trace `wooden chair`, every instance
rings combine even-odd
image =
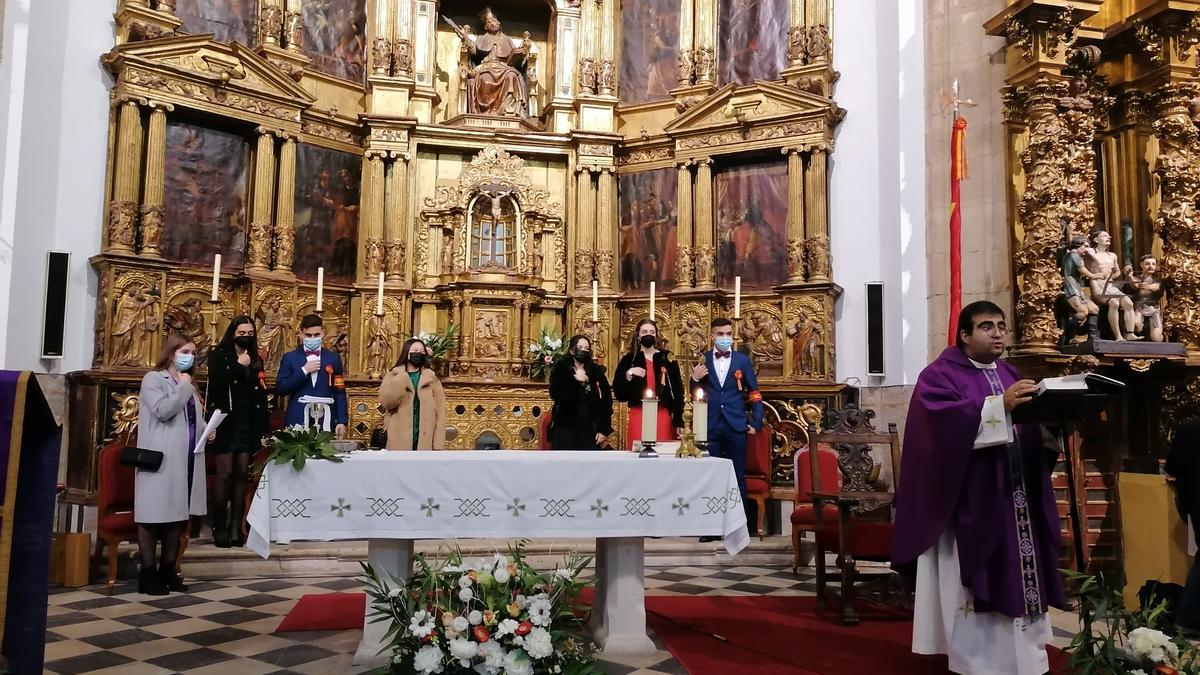
[[[552,446],[549,432],[549,428],[552,422],[552,418],[551,411],[547,409],[543,411],[539,420],[538,437],[540,450],[550,450]]]
[[[813,472],[811,466],[810,450],[806,447],[794,453],[794,483],[797,497],[796,506],[790,518],[792,526],[793,566],[793,574],[797,573],[801,564],[801,543],[804,533],[815,533],[817,525],[816,509],[813,501],[801,501],[814,491]],[[817,449],[817,460],[820,474],[833,477],[835,482],[834,489],[840,492],[842,485],[840,473],[838,469],[836,452],[826,444]],[[824,504],[821,511],[823,522],[834,522],[838,516],[838,507],[832,504]]]
[[[133,517],[135,469],[120,464],[121,451],[127,444],[127,440],[118,440],[101,449],[98,460],[98,522],[95,557],[102,560],[106,546],[108,550],[108,567],[107,592],[110,596],[115,588],[118,566],[118,547],[121,542],[137,542],[137,527]]]
[[[764,522],[767,500],[770,496],[771,456],[771,429],[765,423],[761,431],[747,437],[747,451],[745,471],[747,486],[747,498],[755,502],[757,507],[757,533],[760,539],[764,539]]]
[[[811,493],[816,534],[817,596],[819,606],[825,606],[829,576],[841,583],[840,606],[842,624],[855,625],[860,621],[854,605],[856,593],[855,583],[861,579],[856,565],[859,560],[890,562],[893,527],[892,509],[900,466],[900,444],[896,424],[889,424],[887,433],[879,433],[870,422],[875,413],[849,403],[842,410],[829,412],[829,430],[820,433],[811,423],[809,433],[811,442],[819,451],[807,455],[813,481]],[[892,472],[891,486],[880,480],[881,467],[871,455],[872,447],[881,445],[889,447]],[[832,474],[821,450],[826,445],[837,453],[837,472]],[[884,582],[884,596],[894,595],[894,574],[875,575]],[[825,557],[827,552],[835,553],[838,573],[827,575]],[[826,518],[827,506],[837,506],[837,518],[831,522]]]

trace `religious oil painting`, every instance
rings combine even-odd
[[[324,267],[326,281],[351,282],[355,278],[360,194],[361,156],[303,144],[298,147],[295,201],[295,248],[293,270],[301,278],[311,280],[316,278],[318,267]]]
[[[166,138],[163,226],[161,247],[164,257],[187,265],[210,266],[216,253],[223,255],[223,264],[231,269],[240,269],[245,259],[247,220],[246,200],[248,175],[249,143],[244,137],[198,126],[173,121],[168,123]]]
[[[743,290],[766,290],[787,280],[786,252],[787,190],[787,164],[781,161],[733,167],[721,170],[716,176],[717,214],[717,282],[722,288],[733,289],[735,277],[741,276]]]
[[[678,85],[677,60],[679,44],[680,0],[630,0],[621,4],[621,63],[619,95],[622,104],[633,104],[670,99],[669,91]]]
[[[619,192],[620,282],[622,291],[649,291],[650,282],[656,282],[656,291],[661,292],[674,286],[676,275],[676,197],[677,173],[673,168],[619,175]]]
[[[182,30],[190,34],[212,33],[216,41],[224,43],[240,42],[244,45],[253,46],[255,41],[256,11],[258,0],[177,0],[175,14],[183,22]]]
[[[787,36],[789,20],[789,0],[720,0],[718,59],[719,84],[750,84],[757,80],[777,80],[786,64]]]
[[[302,3],[304,26],[303,52],[311,59],[311,67],[319,71],[338,78],[360,83],[365,82],[366,64],[366,23],[365,0],[306,0]]]

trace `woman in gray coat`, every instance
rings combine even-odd
[[[197,437],[205,427],[204,410],[193,382],[191,373],[196,348],[190,338],[173,332],[166,339],[154,371],[144,375],[139,396],[138,444],[141,448],[163,452],[163,462],[157,471],[136,470],[134,518],[138,525],[138,541],[142,567],[139,577],[139,592],[154,595],[165,595],[170,590],[183,592],[187,590],[175,570],[181,534],[191,517],[206,514],[205,460],[203,454],[192,453]],[[162,545],[161,559],[156,567],[156,551],[159,541]]]

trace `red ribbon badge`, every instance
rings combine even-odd
[[[332,365],[326,365],[325,368],[328,377],[329,385],[331,388],[334,384],[333,374],[333,370]]]
[[[742,381],[743,377],[743,373],[740,369],[735,371],[734,376],[736,381],[738,392],[742,391],[743,389]]]
[[[762,402],[762,397],[761,393],[757,390],[752,390],[749,395],[749,401],[753,403]]]

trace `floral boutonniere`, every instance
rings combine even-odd
[[[743,390],[743,386],[742,382],[743,378],[743,373],[741,369],[737,369],[734,374],[738,390],[741,391]]]
[[[267,384],[266,383],[266,375],[264,370],[260,370],[258,373],[258,381],[261,388],[266,389]]]
[[[324,367],[326,374],[327,372],[329,386],[331,387],[334,385],[333,376],[334,371],[332,365],[327,365]]]

